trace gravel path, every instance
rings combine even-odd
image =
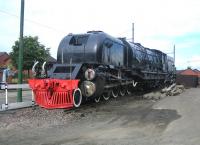
[[[91,145],[95,144],[104,145],[113,145],[117,144],[122,145],[155,145],[159,144],[170,145],[184,145],[183,140],[188,140],[187,136],[181,136],[179,140],[170,140],[170,134],[175,135],[178,128],[173,126],[176,130],[173,131],[172,125],[179,123],[179,128],[183,126],[185,121],[188,121],[188,126],[192,126],[186,117],[186,120],[182,120],[187,114],[187,109],[182,109],[182,113],[179,109],[185,107],[180,104],[180,100],[185,99],[185,103],[192,92],[193,98],[196,98],[196,106],[199,103],[197,97],[200,92],[200,89],[191,89],[178,96],[168,97],[158,101],[146,100],[136,98],[132,96],[121,97],[116,99],[112,99],[107,102],[103,101],[98,104],[92,103],[83,105],[80,109],[70,110],[56,109],[58,110],[47,110],[38,107],[9,111],[0,113],[0,145],[11,145],[9,144],[23,145],[31,144],[38,145]],[[196,140],[189,142],[191,144],[196,143],[200,144],[200,141]],[[194,101],[189,101],[188,107],[193,106]],[[196,131],[195,133],[200,136],[200,132]],[[198,130],[199,126],[194,129]],[[193,107],[193,109],[197,109],[197,107]],[[196,117],[194,121],[198,121]],[[189,138],[193,137],[191,134]],[[179,105],[175,105],[179,102]]]

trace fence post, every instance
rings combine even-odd
[[[8,89],[7,91],[8,87],[6,82],[5,84],[5,89],[6,101],[5,106],[7,110],[8,107]]]
[[[34,94],[33,90],[31,91],[32,93],[32,106],[34,106],[35,105]]]

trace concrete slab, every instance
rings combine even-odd
[[[8,90],[8,104],[13,103],[15,103],[17,99],[17,90]],[[22,92],[22,96],[23,102],[32,101],[32,94],[31,90],[23,90]],[[4,90],[0,90],[0,107],[1,105],[1,104],[5,104],[6,102],[5,96],[5,92]]]
[[[8,105],[4,104],[1,105],[0,111],[3,111],[17,109],[24,108],[34,106],[34,102],[30,101],[25,101],[27,102],[23,102],[9,103]]]

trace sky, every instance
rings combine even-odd
[[[51,55],[56,58],[57,56],[57,48],[62,38],[70,33],[84,33],[91,30],[101,30],[115,37],[125,37],[129,40],[132,36],[132,23],[134,23],[135,35],[134,40],[146,47],[160,50],[172,56],[173,56],[173,50],[174,44],[176,49],[175,62],[177,69],[185,69],[189,66],[195,69],[195,68],[200,69],[200,7],[200,0],[25,0],[25,7],[24,36],[38,36],[41,44],[51,48]],[[20,0],[0,0],[0,51],[10,52],[15,41],[19,38],[20,18]]]

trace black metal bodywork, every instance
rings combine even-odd
[[[168,56],[164,53],[158,50],[146,48],[138,43],[132,43],[128,42],[124,39],[119,39],[112,37],[105,33],[100,31],[92,31],[88,33],[76,35],[70,34],[63,38],[63,39],[60,43],[58,50],[57,57],[57,63],[65,64],[65,63],[69,64],[71,59],[72,63],[85,63],[100,64],[111,65],[116,68],[138,69],[142,71],[151,71],[167,73],[169,71],[174,71],[174,64],[173,59]]]
[[[79,35],[69,35],[64,38],[61,42],[58,49],[57,58],[57,62],[60,63],[70,63],[71,58],[73,63],[100,63],[111,64],[116,66],[120,65],[123,66],[124,64],[124,47],[125,47],[122,41],[118,39],[112,37],[102,32],[98,32],[92,33],[93,32],[85,34]]]
[[[96,84],[96,92],[97,92],[94,96],[101,94],[106,90],[112,88],[121,87],[130,85],[134,81],[136,81],[143,86],[157,86],[164,83],[174,81],[175,73],[175,68],[174,63],[172,58],[168,56],[164,53],[158,50],[146,48],[138,43],[133,43],[129,42],[122,38],[115,38],[101,31],[92,31],[85,34],[70,34],[63,38],[59,45],[57,55],[57,64],[54,64],[53,68],[49,71],[48,76],[51,78],[70,79],[68,78],[76,79],[80,79],[80,88],[82,82],[86,81],[84,74],[87,68],[91,68],[95,70],[96,74],[95,80],[90,81]],[[84,96],[84,89],[82,89],[83,93]]]

